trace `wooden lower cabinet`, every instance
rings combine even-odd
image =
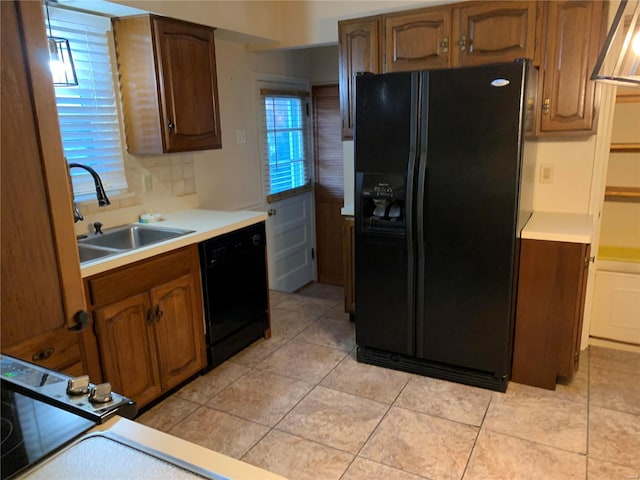
[[[344,272],[344,304],[345,312],[351,315],[355,315],[355,254],[354,247],[355,225],[353,217],[345,217],[343,229],[343,250]]]
[[[157,354],[154,337],[154,322],[148,323],[147,316],[151,309],[149,294],[136,295],[96,310],[94,315],[104,379],[111,382],[113,390],[135,400],[141,406],[151,401],[160,395],[161,389],[157,361]]]
[[[136,401],[140,407],[145,405],[198,372],[206,365],[201,286],[199,280],[198,254],[196,244],[168,254],[92,277],[85,282],[88,299],[93,299],[92,310],[95,323],[96,342],[102,368],[103,380],[111,382],[114,390]],[[110,283],[118,287],[109,288]]]
[[[578,369],[583,317],[590,249],[590,245],[584,244],[524,239],[522,243],[519,276],[512,374],[511,381],[553,390],[559,377],[569,381]]]

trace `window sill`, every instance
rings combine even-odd
[[[302,186],[292,189],[284,191],[269,195],[266,197],[267,203],[274,203],[281,200],[299,195],[308,192],[312,190],[311,183],[309,182]]]

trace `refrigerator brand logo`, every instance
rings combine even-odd
[[[495,87],[502,87],[506,86],[510,84],[510,81],[506,79],[502,78],[498,78],[491,81],[491,85]]]

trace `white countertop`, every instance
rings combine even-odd
[[[191,471],[214,478],[210,473],[236,480],[287,480],[280,476],[236,459],[132,421],[116,416],[105,423],[94,427],[88,434],[80,438],[59,452],[27,472],[22,478],[41,479],[98,478],[187,478],[203,478],[187,473]],[[184,470],[177,470],[170,465],[176,465]]]
[[[230,212],[222,211],[192,209],[165,215],[165,220],[148,224],[152,226],[193,230],[192,233],[119,254],[90,261],[81,264],[81,273],[83,278],[88,277],[121,266],[125,265],[214,237],[266,220],[268,215],[264,212],[243,210]]]
[[[354,204],[345,204],[343,208],[341,210],[341,214],[344,216],[354,216],[355,208],[354,209]]]
[[[593,219],[592,215],[586,214],[579,214],[548,212],[534,212],[522,232],[522,238],[527,239],[589,244],[591,243],[593,234]]]

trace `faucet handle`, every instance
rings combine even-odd
[[[101,234],[103,234],[102,229],[103,224],[100,222],[94,222],[93,225],[95,229],[95,233],[96,235]]]

